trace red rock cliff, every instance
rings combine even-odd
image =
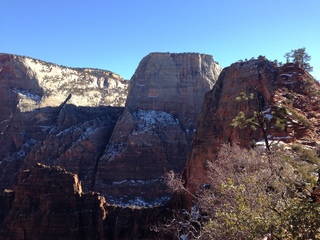
[[[13,191],[7,191],[0,195],[0,238],[5,240],[18,239],[30,239],[34,240],[47,239],[85,239],[89,240],[96,239],[155,239],[155,233],[150,231],[150,226],[168,214],[166,210],[161,207],[149,209],[129,208],[124,208],[108,205],[103,197],[96,193],[91,192],[87,193],[82,192],[80,181],[76,175],[59,168],[37,164],[29,170],[20,172],[18,183]]]
[[[250,143],[260,141],[264,139],[259,129],[255,131],[250,128],[241,129],[230,125],[233,120],[241,110],[248,116],[251,113],[259,108],[256,101],[235,101],[243,91],[248,97],[252,93],[259,97],[261,105],[261,111],[275,111],[283,106],[288,114],[285,130],[273,130],[268,137],[272,140],[279,140],[287,142],[298,141],[305,141],[312,145],[319,144],[320,134],[319,112],[320,108],[319,96],[320,90],[319,83],[314,80],[310,74],[296,65],[292,64],[287,64],[279,68],[261,56],[259,59],[235,63],[223,70],[214,88],[205,95],[196,135],[193,142],[192,154],[185,171],[185,177],[187,186],[191,191],[195,191],[201,183],[205,183],[205,162],[214,160],[221,144],[225,142],[237,143],[244,147],[249,147]]]

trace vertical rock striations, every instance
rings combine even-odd
[[[277,66],[263,57],[257,59],[244,62],[237,62],[226,68],[222,71],[213,89],[206,94],[199,119],[199,123],[193,143],[192,155],[186,167],[184,174],[187,187],[194,192],[201,184],[205,183],[205,169],[206,161],[210,161],[214,160],[221,144],[227,142],[240,144],[243,147],[248,147],[252,143],[264,140],[261,129],[253,130],[250,126],[242,129],[238,127],[232,127],[230,122],[242,111],[247,116],[252,116],[254,111],[263,111],[270,121],[273,121],[271,114],[276,113],[280,109],[286,111],[284,130],[271,128],[268,134],[269,141],[283,141],[285,142],[300,141],[304,139],[314,145],[319,144],[320,127],[319,116],[320,102],[319,98],[320,90],[319,84],[313,79],[311,75],[297,65],[291,64],[287,64],[281,67]],[[244,93],[248,97],[252,92],[256,98],[252,100],[238,101],[235,99]],[[260,105],[258,103],[257,99],[259,99]]]
[[[166,53],[152,53],[145,57],[140,63],[130,83],[125,110],[117,123],[109,144],[104,155],[101,159],[98,167],[95,190],[99,191],[107,196],[107,201],[114,201],[118,203],[125,202],[129,204],[137,204],[129,201],[134,199],[141,203],[145,200],[149,203],[158,200],[165,195],[165,188],[162,182],[162,175],[170,170],[178,172],[182,170],[190,153],[191,145],[200,112],[204,94],[213,86],[221,70],[220,66],[208,55],[193,53],[176,54]]]
[[[212,88],[221,71],[220,66],[214,62],[212,56],[203,54],[191,53],[181,54],[159,53],[152,53],[142,59],[135,73],[132,78],[129,93],[126,104],[126,108],[131,112],[138,110],[146,110],[163,111],[168,113],[178,119],[183,128],[193,130],[196,126],[199,113],[199,107],[202,104],[204,93]]]

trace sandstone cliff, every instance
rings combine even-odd
[[[140,203],[155,204],[164,200],[166,189],[162,181],[163,174],[170,170],[180,172],[183,168],[190,153],[192,141],[200,112],[204,94],[213,86],[221,70],[220,66],[214,62],[212,56],[194,53],[175,54],[165,53],[153,53],[143,58],[131,80],[125,110],[117,123],[106,151],[99,163],[96,179],[95,190],[105,194],[107,201],[114,201],[118,203],[135,204]]]
[[[298,142],[312,146],[316,146],[320,144],[320,117],[319,113],[320,107],[320,87],[318,82],[314,80],[310,74],[297,65],[291,64],[287,64],[281,67],[277,66],[263,57],[259,57],[258,59],[245,62],[238,62],[233,64],[222,71],[216,84],[213,89],[206,94],[204,100],[197,130],[193,143],[192,155],[186,167],[185,174],[186,185],[191,191],[195,191],[201,183],[205,183],[205,167],[206,161],[214,160],[221,144],[225,142],[237,143],[244,147],[247,147],[264,139],[261,129],[254,130],[249,127],[242,129],[238,127],[232,127],[231,123],[241,110],[247,116],[251,116],[254,110],[264,112],[265,116],[271,118],[271,113],[284,109],[286,113],[284,130],[279,130],[272,128],[268,134],[269,141],[282,141],[287,143]],[[243,92],[247,97],[253,92],[257,99],[243,101],[235,101]]]
[[[6,102],[6,104],[13,104],[11,98],[16,99],[18,109],[22,112],[31,111],[37,108],[50,107],[60,106],[70,93],[72,97],[67,103],[79,106],[89,106],[94,107],[102,105],[107,106],[123,106],[126,100],[128,81],[123,80],[122,77],[109,71],[85,68],[69,68],[31,58],[21,56],[6,54],[0,54],[0,68],[1,88],[9,93],[2,95],[2,102]]]
[[[77,175],[68,172],[60,168],[47,166],[40,164],[36,165],[20,173],[18,184],[15,187],[14,191],[5,192],[0,195],[0,238],[5,240],[18,239],[86,239],[90,240],[95,239],[154,239],[155,235],[150,230],[150,226],[158,220],[160,216],[166,216],[166,210],[160,207],[151,209],[125,208],[119,208],[114,206],[108,205],[103,197],[96,193],[91,192],[87,193],[82,192],[82,187]]]
[[[222,71],[217,82],[220,69],[211,56],[193,53],[183,54],[153,53],[143,59],[131,80],[125,109],[120,107],[105,106],[107,100],[101,100],[109,90],[101,88],[106,76],[116,79],[116,75],[99,70],[67,69],[54,65],[49,73],[50,65],[37,60],[9,55],[1,55],[0,82],[0,97],[4,104],[0,108],[0,189],[0,239],[153,239],[157,237],[149,230],[152,224],[170,215],[170,207],[135,208],[115,206],[109,203],[129,205],[153,205],[166,202],[169,198],[161,178],[164,173],[172,169],[179,173],[187,163],[184,173],[187,187],[193,192],[200,184],[205,182],[205,162],[214,159],[222,142],[236,142],[246,147],[263,139],[261,132],[229,126],[231,122],[241,110],[249,117],[253,109],[259,108],[267,114],[284,107],[287,111],[285,130],[270,130],[270,141],[299,142],[313,147],[320,143],[319,98],[320,86],[311,76],[297,65],[287,64],[279,68],[264,58],[236,63]],[[82,90],[96,91],[96,82],[103,93],[95,101],[88,92],[86,100],[89,105],[82,106],[84,101],[77,98],[79,89],[69,95],[72,84],[68,76],[69,72],[79,71],[73,79],[86,83]],[[50,93],[50,85],[43,85],[46,77],[38,78],[52,72],[58,74],[68,72],[60,82],[68,81],[66,89]],[[258,97],[260,105],[255,101],[235,101],[243,93]],[[81,74],[94,74],[87,80]],[[52,92],[61,86],[52,84]],[[178,199],[173,205],[189,199]],[[26,67],[25,62],[33,62],[30,66]],[[117,106],[117,101],[108,105]]]
[[[46,163],[50,165],[59,165],[78,174],[84,181],[84,187],[87,191],[93,185],[94,179],[93,175],[96,168],[97,162],[111,135],[115,122],[123,110],[121,106],[123,106],[126,98],[128,82],[124,80],[118,75],[109,71],[94,69],[81,69],[69,68],[26,57],[6,54],[0,54],[0,100],[2,104],[0,108],[0,189],[12,189],[17,179],[17,174],[23,161],[27,162],[22,167],[26,169],[37,161]]]
[[[56,122],[52,125],[48,127],[46,134],[42,141],[37,141],[25,157],[21,169],[28,169],[38,162],[51,166],[58,166],[78,175],[83,187],[84,191],[89,191],[93,189],[98,163],[101,156],[108,143],[119,115],[123,112],[123,108],[108,107],[102,106],[97,108],[79,107],[71,105],[65,105],[59,112]]]

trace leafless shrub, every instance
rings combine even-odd
[[[173,237],[175,239],[187,240],[188,239],[203,239],[203,232],[202,230],[204,225],[202,224],[205,222],[202,215],[199,212],[199,208],[194,207],[189,211],[184,210],[178,211],[174,210],[172,218],[168,219],[163,223],[159,223],[152,226],[151,229],[159,234],[159,238],[165,239],[169,237]]]
[[[286,208],[300,203],[298,199],[296,184],[297,186],[301,180],[293,167],[273,153],[263,153],[253,150],[249,150],[243,149],[236,145],[223,144],[220,149],[217,159],[207,162],[206,166],[208,182],[203,184],[199,191],[194,195],[195,203],[194,208],[190,211],[183,210],[173,212],[173,217],[164,223],[154,226],[153,230],[159,232],[173,235],[178,239],[260,239],[268,235],[274,237],[278,236],[282,237],[283,232],[288,233],[279,226],[286,226],[286,223],[291,213],[286,212]],[[188,192],[180,175],[170,171],[165,177],[167,183],[172,192]]]

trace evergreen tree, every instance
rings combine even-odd
[[[290,50],[292,51],[287,53],[283,56],[286,58],[286,62],[292,62],[297,63],[302,67],[309,72],[313,71],[313,67],[310,65],[309,61],[311,60],[311,56],[306,53],[305,48],[301,48],[294,50]]]

